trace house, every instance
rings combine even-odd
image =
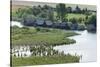
[[[52,22],[48,20],[49,21],[45,21],[47,27],[52,27],[53,26],[53,22]]]
[[[33,26],[35,21],[34,19],[30,18],[24,18],[23,24],[26,26]]]
[[[35,23],[36,25],[37,26],[43,26],[44,22],[44,20],[42,20],[38,19],[38,21],[37,19]]]
[[[60,23],[60,28],[63,29],[67,29],[68,25],[67,26],[67,22],[64,22]]]
[[[55,28],[59,28],[60,27],[60,23],[55,22],[53,26]]]

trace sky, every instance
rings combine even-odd
[[[12,0],[12,4],[15,5],[22,5],[31,6],[35,5],[33,6],[41,5],[41,6],[46,4],[51,6],[54,7],[56,6],[56,2],[50,3],[52,2],[40,2],[33,0],[34,1],[30,0],[32,1],[24,0]],[[96,5],[87,5],[77,4],[65,3],[67,8],[69,6],[70,6],[74,9],[77,5],[80,7],[82,8],[80,9],[87,8],[90,10],[96,10]]]

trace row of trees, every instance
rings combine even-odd
[[[19,19],[23,20],[25,18],[29,17],[30,19],[30,17],[34,19],[42,19],[49,20],[53,21],[54,14],[52,13],[54,13],[53,8],[47,5],[44,5],[42,8],[39,4],[39,6],[35,6],[28,8],[26,8],[22,9],[24,8],[19,8],[16,12],[12,12],[12,17],[13,15],[12,20],[14,19],[17,20],[15,19]]]
[[[72,26],[74,26],[78,24],[78,22],[83,23],[81,22],[85,22],[85,24],[91,24],[95,25],[96,28],[96,15],[94,16],[93,14],[92,18],[88,16],[90,15],[89,14],[92,12],[87,9],[88,8],[82,9],[78,7],[80,6],[76,6],[76,7],[73,11],[72,7],[66,7],[66,5],[61,3],[59,4],[58,5],[57,3],[56,8],[52,7],[47,5],[41,6],[40,5],[27,8],[23,8],[25,9],[20,8],[15,12],[12,13],[12,17],[13,15],[12,20],[15,20],[20,21],[27,20],[28,19],[27,23],[28,21],[31,25],[31,23],[29,22],[41,19],[44,20],[48,20],[54,22],[60,22],[58,21],[63,22],[67,22],[68,21],[74,23],[72,24],[76,24]],[[81,18],[81,17],[78,19],[74,18],[68,19],[67,16],[68,13],[72,13],[76,14],[76,13],[80,14],[84,14],[87,16],[85,18]]]
[[[82,10],[78,5],[74,9],[72,7],[69,6],[69,7],[66,7],[66,5],[65,4],[59,4],[59,5],[57,5],[58,8],[58,6],[61,7],[62,9],[64,9],[65,12],[67,12],[67,13],[78,13],[78,14],[86,14],[86,15],[92,14],[90,13],[90,10],[87,9],[87,8],[83,8]],[[62,5],[63,5],[63,6]],[[61,6],[62,6],[62,7]]]
[[[23,18],[24,18],[31,15],[32,18],[35,19],[41,19],[39,18],[48,20],[53,21],[58,20],[63,21],[67,21],[66,16],[66,14],[71,13],[78,13],[87,14],[88,15],[90,13],[88,9],[87,11],[87,8],[83,9],[79,8],[79,6],[75,6],[77,7],[74,9],[71,7],[66,7],[66,5],[61,3],[59,4],[58,5],[57,3],[56,8],[52,7],[47,5],[41,6],[40,5],[27,8],[19,8],[16,12],[12,12],[12,17],[13,15],[12,20],[15,19],[16,21],[16,19],[20,20],[18,19],[23,20]],[[54,14],[57,13],[57,15]]]

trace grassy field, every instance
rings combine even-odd
[[[64,32],[60,30],[55,30],[57,29],[52,30],[46,29],[44,28],[38,31],[34,28],[30,28],[26,29],[22,28],[15,28],[17,29],[12,29],[12,45],[48,45],[48,46],[52,45],[53,46],[66,44],[75,43],[76,41],[72,39],[67,38],[67,37],[77,35],[77,33],[73,32]]]
[[[68,19],[76,18],[77,19],[81,18],[85,19],[86,15],[82,14],[77,14],[69,13],[67,17],[68,17]]]
[[[12,66],[24,66],[33,65],[37,65],[50,64],[57,64],[61,63],[59,64],[64,63],[78,63],[79,61],[79,57],[77,56],[66,55],[64,56],[48,56],[38,57],[30,56],[32,57],[21,58],[17,58],[13,57],[12,60]]]

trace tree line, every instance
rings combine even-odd
[[[77,22],[82,23],[83,20],[85,25],[88,24],[92,24],[95,28],[96,26],[96,14],[92,15],[92,11],[93,13],[94,11],[89,10],[86,8],[82,9],[77,5],[75,9],[73,9],[73,8],[69,6],[70,7],[66,7],[66,4],[60,3],[56,5],[56,7],[52,7],[48,5],[41,6],[41,5],[30,7],[26,8],[22,9],[24,8],[19,8],[17,11],[13,12],[12,11],[12,16],[11,20],[13,20],[22,21],[22,22],[27,19],[30,20],[34,21],[39,20],[48,20],[52,22],[70,22],[74,24],[78,24],[79,23]],[[86,15],[85,19],[81,18],[78,19],[74,18],[68,20],[67,15],[68,14],[70,13],[78,14],[82,14]],[[90,16],[91,15],[93,16]]]

